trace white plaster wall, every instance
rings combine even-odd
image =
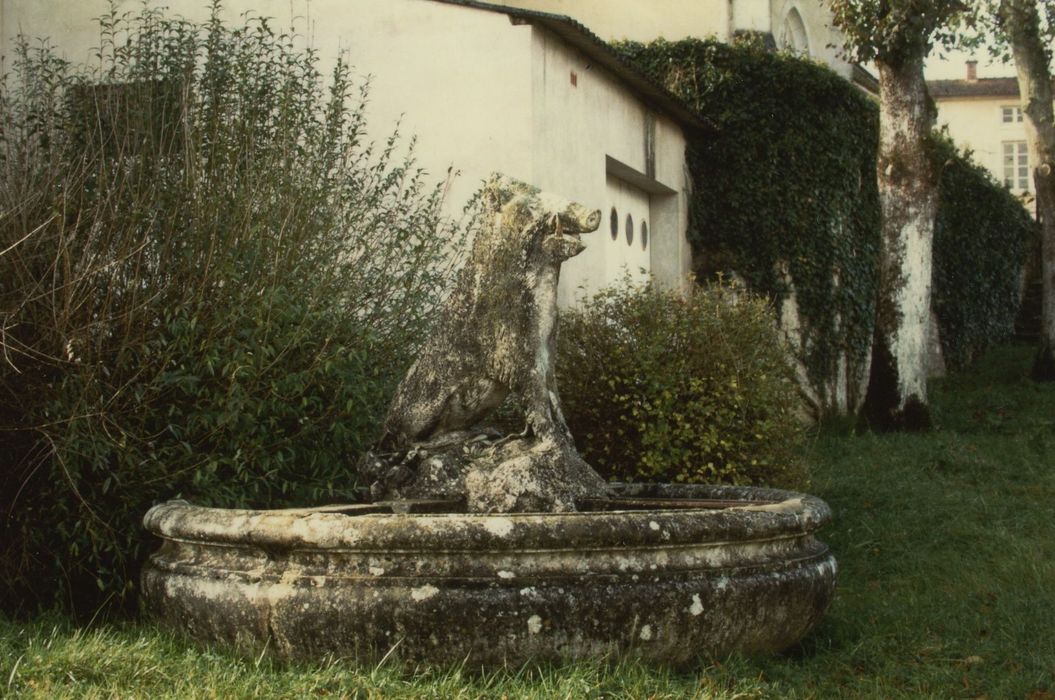
[[[734,31],[772,32],[773,28],[771,17],[770,0],[736,0],[732,5],[732,13],[731,24]]]
[[[568,16],[577,20],[605,40],[629,39],[639,41],[648,41],[661,37],[672,40],[694,37],[716,36],[723,40],[728,39],[730,23],[730,0],[499,0],[500,4]]]
[[[48,38],[59,50],[59,55],[77,64],[91,64],[100,41],[97,18],[107,13],[109,6],[108,0],[0,0],[0,51],[9,62],[13,45],[12,38],[19,34],[34,38]],[[229,19],[237,18],[242,13],[251,11],[254,15],[275,18],[283,28],[295,25],[299,33],[304,34],[308,31],[308,4],[303,0],[226,0],[224,16]],[[208,0],[165,0],[148,2],[150,6],[168,8],[168,15],[200,21],[208,17]],[[115,0],[117,14],[138,13],[143,5],[142,0]]]
[[[971,98],[943,99],[936,102],[938,110],[938,124],[948,126],[949,134],[958,147],[972,149],[976,161],[990,171],[998,182],[1003,183],[1003,162],[1002,141],[1026,141],[1024,124],[1016,122],[1006,124],[1002,122],[1001,107],[1006,106],[1018,106],[1018,97],[995,98],[991,97]]]
[[[770,0],[771,15],[770,19],[774,37],[780,45],[785,19],[792,10],[796,10],[802,18],[809,41],[810,56],[817,61],[823,62],[844,78],[850,79],[852,75],[852,64],[840,55],[844,39],[842,33],[832,25],[832,15],[827,6],[820,0]]]
[[[691,195],[691,179],[685,157],[687,142],[683,131],[674,121],[667,118],[656,117],[656,180],[671,190],[666,194],[652,193],[652,239],[650,243],[652,275],[660,287],[671,289],[686,289],[689,285],[688,277],[692,269],[692,256],[691,247],[686,237],[689,221],[689,202]]]
[[[90,48],[99,45],[99,33],[93,18],[100,16],[106,8],[106,3],[95,0],[84,0],[76,2],[57,0],[0,0],[0,55],[3,59],[5,70],[10,68],[14,46],[13,38],[19,34],[36,39],[49,38],[63,49],[59,54],[75,63],[89,62],[91,54]],[[127,1],[117,3],[121,9],[131,9],[134,3]]]
[[[598,290],[610,276],[610,268],[622,264],[614,255],[607,260],[603,243],[608,234],[607,158],[612,158],[644,177],[647,173],[645,139],[646,123],[650,113],[655,122],[655,187],[674,194],[653,198],[653,210],[650,220],[650,246],[653,272],[665,286],[678,286],[689,269],[690,258],[685,235],[687,220],[684,191],[686,184],[684,157],[686,142],[680,127],[663,115],[651,111],[612,76],[559,39],[542,30],[535,30],[533,73],[533,182],[544,189],[552,190],[592,208],[603,209],[602,230],[583,237],[587,249],[564,265],[559,292],[560,303],[567,305],[580,295]]]
[[[312,11],[319,19],[315,30],[316,44],[323,52],[325,35],[329,53],[336,54],[338,40],[358,70],[372,75],[369,123],[381,139],[391,124],[402,117],[402,132],[418,137],[421,163],[435,176],[441,179],[450,167],[460,172],[448,196],[450,214],[457,215],[468,198],[492,171],[531,181],[531,27],[513,25],[505,15],[420,0],[312,0]],[[349,5],[360,6],[351,12]]]

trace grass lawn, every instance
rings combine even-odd
[[[809,448],[816,468],[813,491],[827,500],[835,512],[834,524],[821,535],[833,548],[841,566],[837,596],[824,622],[798,647],[777,658],[702,659],[695,672],[645,668],[631,661],[506,670],[478,676],[459,669],[360,668],[336,659],[312,665],[282,665],[265,656],[247,659],[196,647],[143,623],[100,623],[79,629],[61,617],[45,617],[28,624],[0,620],[0,696],[200,698],[220,697],[509,698],[877,698],[908,697],[1055,700],[1055,386],[1038,386],[1024,379],[1032,349],[1012,345],[995,351],[969,372],[936,383],[931,394],[938,428],[928,435],[820,435]]]

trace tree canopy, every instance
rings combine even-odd
[[[878,60],[890,63],[911,55],[926,55],[935,42],[946,44],[955,40],[960,19],[968,6],[959,0],[827,0],[833,14],[833,21],[845,35],[847,52],[854,59],[860,61]]]

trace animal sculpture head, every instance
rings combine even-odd
[[[504,175],[493,175],[484,186],[482,196],[484,207],[496,217],[496,224],[492,230],[506,238],[505,245],[516,244],[529,259],[539,257],[547,263],[559,266],[564,261],[579,254],[586,247],[579,236],[597,230],[601,220],[601,212],[541,191],[537,188]]]

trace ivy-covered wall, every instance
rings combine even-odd
[[[932,307],[938,319],[945,359],[950,366],[961,367],[972,361],[993,343],[1008,336],[1013,331],[1014,319],[1020,303],[1023,268],[1030,248],[1039,242],[1039,227],[1019,201],[1005,188],[997,184],[988,171],[967,156],[959,154],[951,142],[941,138],[935,143],[936,155],[943,163],[940,206],[935,230]]]
[[[872,340],[879,244],[879,211],[875,169],[878,131],[878,106],[857,88],[822,65],[750,44],[730,45],[710,40],[691,39],[677,42],[621,43],[616,48],[697,110],[715,131],[692,142],[688,156],[694,184],[689,236],[694,246],[698,277],[735,270],[754,289],[768,295],[782,311],[796,310],[798,331],[796,346],[803,388],[817,416],[854,408],[862,398]],[[942,183],[942,212],[935,244],[935,307],[947,360],[961,365],[1010,330],[1017,301],[1017,281],[1031,224],[1021,206],[946,142],[938,138],[935,157],[946,163]]]
[[[694,184],[690,229],[701,279],[712,272],[735,270],[753,288],[782,303],[793,290],[801,335],[796,345],[806,389],[822,414],[837,404],[832,378],[848,373],[851,394],[866,370],[872,336],[879,236],[879,212],[875,173],[878,125],[877,109],[862,92],[823,66],[749,44],[733,46],[714,41],[694,39],[676,42],[622,43],[618,49],[696,109],[715,129],[715,133],[691,144],[689,158]],[[849,396],[851,407],[862,397]]]

